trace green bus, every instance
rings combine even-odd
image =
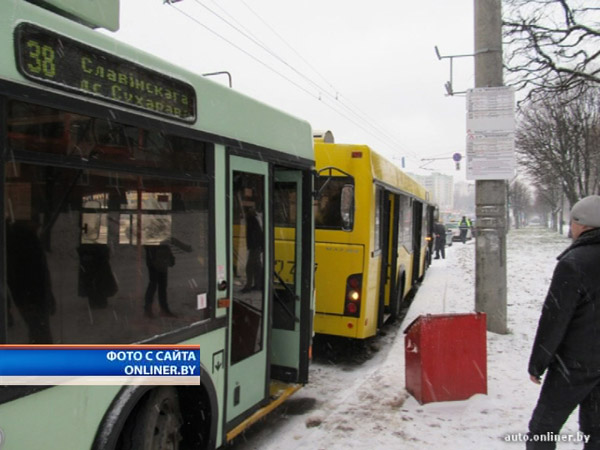
[[[108,385],[0,386],[0,449],[203,449],[223,446],[307,382],[314,302],[313,144],[310,124],[115,40],[93,28],[118,29],[118,0],[38,0],[1,0],[0,9],[0,140],[2,147],[2,205],[5,219],[0,225],[0,344],[193,344],[201,347],[201,384],[189,386]],[[275,262],[288,264],[283,277]]]

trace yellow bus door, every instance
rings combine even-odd
[[[412,286],[415,286],[421,275],[421,254],[422,248],[421,244],[422,240],[422,218],[423,204],[417,201],[413,201],[413,258],[412,281]]]
[[[399,230],[400,196],[396,194],[392,196],[392,201],[393,207],[391,215],[390,234],[390,267],[389,272],[390,280],[388,284],[388,290],[387,295],[389,303],[387,309],[392,319],[395,320],[399,314],[403,296],[402,288],[398,271],[398,256],[399,248],[398,244]]]
[[[381,252],[381,259],[379,279],[378,302],[378,328],[381,328],[385,320],[386,291],[389,290],[390,273],[391,265],[390,237],[392,209],[392,202],[391,193],[382,190],[380,199],[381,203],[381,222],[380,226]]]

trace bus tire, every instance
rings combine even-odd
[[[132,450],[156,450],[160,449],[171,450],[179,450],[181,437],[180,429],[183,423],[177,392],[173,386],[164,386],[151,391],[140,404],[135,416],[131,418],[130,429],[125,431],[129,435],[127,440],[130,444]]]

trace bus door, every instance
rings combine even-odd
[[[389,301],[387,310],[391,317],[394,321],[398,316],[403,295],[401,284],[399,283],[398,270],[399,242],[399,222],[401,202],[399,195],[392,195],[393,205],[393,209],[390,218],[390,254],[388,258],[390,262],[389,275],[389,282],[386,287],[386,297]]]
[[[273,201],[274,245],[273,269],[274,283],[272,313],[273,330],[270,339],[270,360],[271,378],[286,382],[306,382],[308,377],[308,365],[304,363],[303,354],[305,343],[301,338],[301,329],[310,325],[302,322],[310,321],[301,306],[303,273],[302,246],[303,227],[302,220],[302,206],[304,202],[302,195],[302,173],[298,170],[289,170],[277,169],[275,174]]]
[[[413,287],[418,282],[420,275],[422,244],[421,246],[422,238],[423,203],[413,200],[413,259],[412,282]]]
[[[230,160],[228,196],[230,212],[229,226],[230,234],[229,247],[230,275],[229,279],[233,281],[230,286],[229,343],[229,368],[227,378],[227,397],[226,420],[231,421],[263,401],[268,396],[267,367],[267,333],[269,313],[267,300],[270,275],[271,260],[269,252],[270,226],[268,190],[268,163],[232,156]]]
[[[376,197],[378,203],[377,207],[381,207],[379,230],[380,228],[381,257],[381,261],[379,279],[379,297],[378,320],[378,327],[383,326],[384,318],[386,292],[389,292],[389,285],[391,265],[390,257],[392,253],[390,250],[390,235],[391,225],[390,221],[392,216],[392,197],[390,192],[378,189],[378,194]]]

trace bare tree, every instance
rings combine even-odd
[[[583,196],[598,192],[600,185],[600,108],[600,87],[591,87],[582,95],[573,99],[564,94],[551,97],[534,95],[521,109],[519,124],[516,135],[516,144],[520,165],[525,169],[541,192],[550,192],[554,198],[554,188],[559,187],[571,206]]]
[[[551,229],[555,231],[559,231],[559,224],[561,224],[563,196],[562,190],[558,184],[548,176],[545,182],[538,182],[536,186],[536,191],[534,199],[534,208],[543,218],[546,225],[549,223]],[[562,232],[562,227],[560,231]]]
[[[515,228],[518,229],[523,225],[526,219],[527,212],[529,211],[531,204],[531,194],[526,184],[518,180],[514,180],[509,186],[508,194],[510,206],[512,208]]]
[[[596,0],[504,0],[504,17],[503,30],[505,45],[505,57],[506,69],[509,73],[508,82],[518,89],[526,88],[530,95],[571,91],[577,94],[591,85],[600,83],[600,3]]]

